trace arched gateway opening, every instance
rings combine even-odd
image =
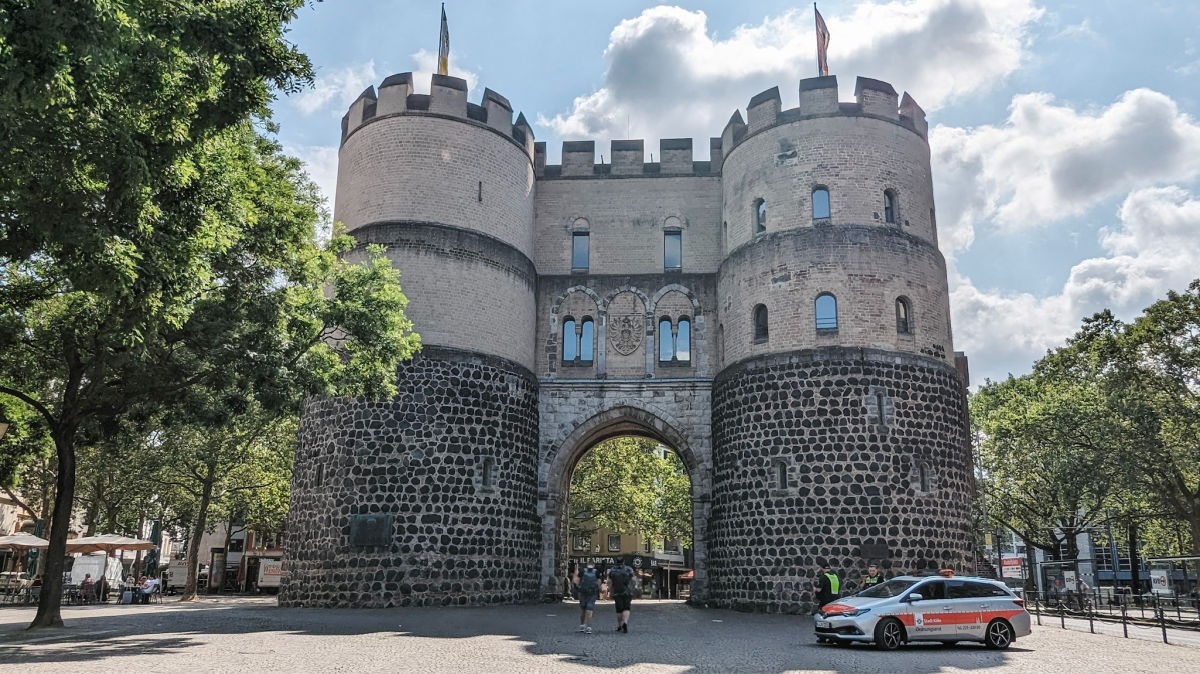
[[[597,414],[578,426],[556,447],[551,450],[542,466],[540,498],[540,510],[543,520],[542,584],[548,594],[562,594],[568,577],[574,543],[571,539],[568,507],[572,474],[582,458],[591,450],[604,441],[624,436],[631,436],[653,440],[676,453],[684,465],[690,485],[692,543],[690,596],[693,601],[703,601],[707,596],[706,543],[705,539],[711,491],[711,469],[706,457],[696,451],[689,439],[689,434],[652,412],[629,406],[620,406]],[[607,542],[602,542],[600,552],[607,556]]]

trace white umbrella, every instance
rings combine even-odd
[[[114,534],[103,534],[95,536],[83,537],[67,541],[67,551],[84,553],[97,552],[105,552],[105,559],[101,577],[107,579],[108,553],[117,550],[148,550],[158,548],[153,542]]]
[[[16,551],[34,549],[43,549],[48,547],[49,541],[26,533],[19,533],[11,535],[0,537],[0,549],[11,549]]]
[[[102,535],[83,537],[67,541],[67,551],[84,553],[97,552],[110,552],[118,550],[149,550],[157,547],[153,542],[114,534],[102,534]]]

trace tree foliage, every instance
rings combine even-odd
[[[597,527],[654,539],[681,539],[687,548],[691,545],[692,529],[691,486],[685,466],[675,453],[649,439],[627,436],[608,440],[598,444],[582,457],[572,475],[569,503],[571,535],[592,533]]]
[[[991,516],[1038,547],[1053,549],[1063,542],[1074,556],[1075,533],[1117,520],[1136,524],[1155,550],[1200,553],[1200,280],[1183,293],[1171,292],[1131,323],[1123,323],[1106,310],[1086,320],[1077,336],[1039,361],[1030,375],[987,384],[972,399],[972,419],[982,439],[981,460]]]
[[[42,600],[32,626],[62,625],[58,602],[67,531],[76,485],[76,447],[103,445],[128,424],[145,424],[164,410],[183,410],[211,429],[253,403],[274,411],[292,408],[303,393],[389,393],[395,364],[420,345],[403,313],[405,302],[395,273],[375,250],[355,269],[339,258],[353,243],[340,236],[323,248],[315,243],[320,210],[315,187],[263,132],[272,92],[293,90],[311,81],[309,61],[284,39],[286,26],[304,0],[236,0],[229,2],[133,0],[17,0],[0,6],[0,305],[0,392],[36,413],[55,449],[55,499]]]

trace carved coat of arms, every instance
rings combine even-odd
[[[640,314],[624,314],[610,317],[609,327],[608,331],[613,349],[622,355],[629,355],[640,348],[644,340],[644,316]]]

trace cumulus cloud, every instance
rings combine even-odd
[[[1011,371],[1014,363],[1024,364],[1026,369],[1045,352],[1060,345],[1079,328],[1082,319],[1106,308],[1125,320],[1131,320],[1169,290],[1183,290],[1191,280],[1200,275],[1200,198],[1180,186],[1171,186],[1136,189],[1125,198],[1118,211],[1118,223],[1100,230],[1098,237],[1106,256],[1088,259],[1075,264],[1060,291],[1047,297],[978,289],[967,278],[952,274],[951,304],[954,314],[955,346],[971,355],[974,384],[981,384],[984,378],[999,379]]]
[[[1172,182],[1186,182],[1200,175],[1200,126],[1168,96],[1145,88],[1129,91],[1106,109],[1081,111],[1058,103],[1047,93],[1032,93],[1014,97],[1006,123],[967,129],[937,126],[930,133],[944,247],[950,254],[971,245],[974,225],[986,220],[1011,230],[1039,226],[1086,213],[1097,201],[1141,188]]]
[[[794,106],[796,81],[815,74],[815,48],[812,13],[807,8],[764,19],[759,25],[738,27],[727,39],[714,38],[708,30],[704,12],[658,5],[614,27],[604,56],[609,64],[601,88],[575,99],[570,111],[537,120],[563,137],[592,139],[684,137],[703,138],[718,135],[733,111],[744,107],[752,95],[778,84]],[[1020,66],[1027,29],[1042,13],[1030,0],[910,0],[884,3],[860,2],[849,16],[825,15],[832,37],[829,58],[832,72],[841,75],[842,97],[850,98],[857,74],[886,80],[910,92],[929,111],[958,97],[990,87]]]
[[[312,114],[323,109],[328,109],[340,116],[359,94],[369,86],[378,84],[382,78],[377,74],[374,60],[366,62],[319,72],[313,87],[292,98],[293,103],[303,114]]]

